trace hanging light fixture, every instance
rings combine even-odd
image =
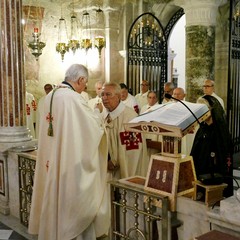
[[[68,43],[69,48],[73,51],[74,55],[76,51],[79,47],[80,48],[79,36],[77,35],[79,35],[78,30],[79,32],[78,24],[78,20],[76,16],[76,13],[74,11],[74,2],[73,0],[72,6],[73,6],[71,18],[71,30],[70,39]]]
[[[83,14],[82,19],[82,27],[81,42],[80,46],[81,48],[86,50],[86,51],[92,47],[91,33],[90,16],[88,12],[86,10]]]
[[[104,46],[105,48],[105,39],[103,34],[102,33],[103,29],[104,31],[104,14],[103,12],[100,8],[96,10],[96,27],[94,39],[94,47],[96,47],[97,48],[99,53],[99,57],[101,57],[101,51]],[[102,29],[101,27],[102,25]]]
[[[28,45],[28,46],[31,50],[32,55],[34,55],[36,60],[37,62],[39,58],[39,57],[42,53],[42,49],[47,45],[45,43],[40,41],[40,35],[42,35],[38,32],[39,30],[38,28],[34,28],[34,32],[32,33],[33,41],[29,42]]]
[[[75,15],[72,15],[71,18],[71,34],[69,42],[68,43],[68,47],[73,51],[74,55],[76,51],[79,47],[80,49],[80,45],[77,35],[78,35],[77,18]]]
[[[66,21],[62,16],[62,5],[61,7],[61,19],[60,17],[59,22],[58,39],[58,43],[56,45],[56,51],[61,54],[61,58],[63,62],[64,61],[64,57],[65,53],[69,51],[69,47],[67,43],[68,41],[67,32]]]
[[[37,14],[36,18],[37,18],[34,29],[33,34],[32,32],[33,41],[29,42],[28,45],[28,46],[31,50],[32,55],[34,55],[36,60],[38,61],[39,57],[42,53],[42,49],[47,45],[45,43],[40,41],[40,37],[41,33],[39,31],[40,23],[40,19],[42,15],[42,11],[40,7],[41,6],[37,7],[36,8]],[[29,19],[30,12],[32,8],[33,7],[29,6],[28,11],[28,17]]]

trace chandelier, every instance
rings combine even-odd
[[[56,51],[61,54],[62,62],[64,59],[64,54],[70,50],[75,54],[78,49],[82,49],[86,51],[86,52],[90,49],[94,48],[98,50],[99,57],[101,57],[101,52],[105,45],[105,37],[104,30],[105,32],[104,16],[103,12],[100,7],[96,10],[91,11],[96,12],[95,23],[94,20],[91,24],[91,19],[94,19],[94,15],[90,15],[89,11],[85,8],[86,9],[82,12],[81,23],[81,28],[79,25],[77,11],[74,10],[74,0],[73,0],[72,5],[70,5],[72,9],[70,27],[71,25],[71,30],[69,39],[67,36],[67,26],[66,21],[62,16],[59,20],[58,38],[58,42],[56,45]],[[61,17],[62,15],[62,7],[61,9]],[[91,27],[94,26],[94,29]]]

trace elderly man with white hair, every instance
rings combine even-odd
[[[107,201],[106,183],[107,179],[107,144],[105,131],[101,120],[89,107],[86,102],[80,94],[85,88],[88,78],[88,72],[87,68],[79,64],[72,64],[65,73],[65,80],[50,93],[46,96],[44,104],[44,109],[40,123],[40,130],[39,141],[33,192],[29,224],[29,233],[38,235],[38,240],[84,240],[95,239],[107,233],[109,228],[110,222],[107,205],[105,205]]]

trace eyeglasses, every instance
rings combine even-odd
[[[203,85],[203,88],[208,88],[213,87],[213,85]]]

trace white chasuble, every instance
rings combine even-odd
[[[108,149],[111,160],[114,165],[119,165],[119,170],[113,173],[115,178],[124,178],[136,175],[141,175],[145,176],[147,160],[147,154],[146,143],[141,133],[126,132],[124,128],[124,123],[127,123],[138,115],[133,109],[125,106],[121,101],[117,108],[113,112],[108,112],[105,108],[103,114],[104,119],[106,119],[105,124],[107,130],[108,136]],[[108,115],[110,115],[112,121],[108,123],[107,118]]]
[[[80,94],[68,88],[61,86],[54,94],[52,101],[52,114],[49,115],[52,93],[46,96],[44,104],[44,113],[40,121],[38,153],[37,158],[29,225],[29,233],[34,234],[39,234],[38,240],[68,240],[76,238],[87,240],[91,240],[83,234],[91,231],[90,235],[96,237],[103,235],[108,231],[110,222],[107,205],[105,207],[104,198],[106,189],[107,163],[107,147],[106,135],[101,120],[94,114]],[[52,121],[53,136],[48,136],[49,121]]]
[[[34,124],[36,121],[36,115],[37,105],[34,96],[30,93],[26,92],[26,123],[27,127],[30,131],[30,135],[31,134],[34,139],[35,137],[35,131]]]

